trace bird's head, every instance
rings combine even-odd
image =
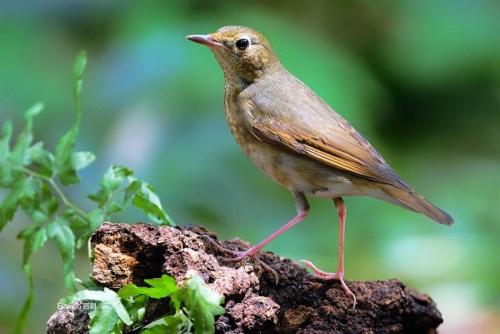
[[[253,82],[267,73],[279,66],[279,62],[272,50],[270,44],[263,35],[253,29],[240,26],[225,26],[210,34],[202,35],[190,35],[186,36],[187,39],[207,46],[212,50],[224,73],[226,80],[241,80],[249,83]]]

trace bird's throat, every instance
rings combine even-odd
[[[242,77],[236,76],[226,76],[225,74],[225,91],[229,93],[229,95],[234,96],[236,96],[250,85],[253,83]]]

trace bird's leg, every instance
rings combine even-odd
[[[333,199],[339,218],[339,245],[338,250],[339,256],[337,272],[333,273],[329,273],[321,270],[316,267],[312,262],[305,260],[300,261],[307,267],[312,270],[315,275],[319,278],[326,280],[339,280],[342,287],[345,292],[353,297],[354,303],[353,308],[356,304],[356,298],[353,292],[349,288],[346,284],[344,280],[344,243],[345,227],[346,211],[344,202],[341,197],[337,197]]]
[[[249,256],[253,256],[257,253],[266,245],[280,235],[306,218],[308,211],[301,211],[293,218],[284,225],[263,240],[261,242],[245,251],[237,252],[236,257],[230,260],[236,262],[241,260]]]
[[[236,251],[227,249],[220,245],[216,244],[213,240],[212,244],[216,245],[216,248],[221,251],[234,255],[234,258],[228,259],[228,261],[235,262],[241,261],[243,259],[250,256],[254,256],[256,254],[266,245],[277,237],[285,232],[306,218],[308,214],[309,210],[309,205],[306,198],[302,193],[298,192],[293,192],[296,199],[297,215],[281,227],[266,238],[256,245],[251,247],[244,251]]]

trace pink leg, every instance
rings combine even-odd
[[[232,253],[237,256],[230,260],[236,262],[241,260],[246,257],[255,255],[257,253],[266,245],[273,240],[306,218],[308,214],[309,210],[305,210],[300,212],[293,218],[284,225],[263,240],[261,242],[245,251]]]
[[[353,297],[354,303],[353,308],[356,304],[356,298],[354,294],[347,286],[344,280],[344,243],[345,227],[346,211],[344,201],[339,197],[333,199],[336,208],[338,213],[339,219],[339,248],[338,246],[339,258],[337,272],[335,273],[331,273],[325,272],[317,268],[312,262],[305,260],[300,260],[304,265],[312,270],[316,276],[322,279],[327,280],[339,280],[344,291]]]
[[[339,245],[338,249],[339,255],[338,268],[337,272],[344,274],[344,235],[345,229],[346,211],[344,202],[341,196],[333,199],[336,208],[338,213],[339,219]]]
[[[234,255],[235,257],[227,260],[234,262],[238,262],[247,257],[252,256],[256,254],[264,247],[270,242],[306,218],[309,212],[309,205],[306,198],[303,194],[298,192],[293,192],[296,200],[297,211],[297,215],[281,227],[266,238],[256,245],[244,251],[236,251],[227,249],[222,246],[211,240],[210,241],[215,247],[224,252]]]

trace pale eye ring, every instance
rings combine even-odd
[[[240,38],[242,39],[237,40],[235,45],[238,49],[243,51],[244,50],[250,45],[250,43],[249,39],[245,38]]]

